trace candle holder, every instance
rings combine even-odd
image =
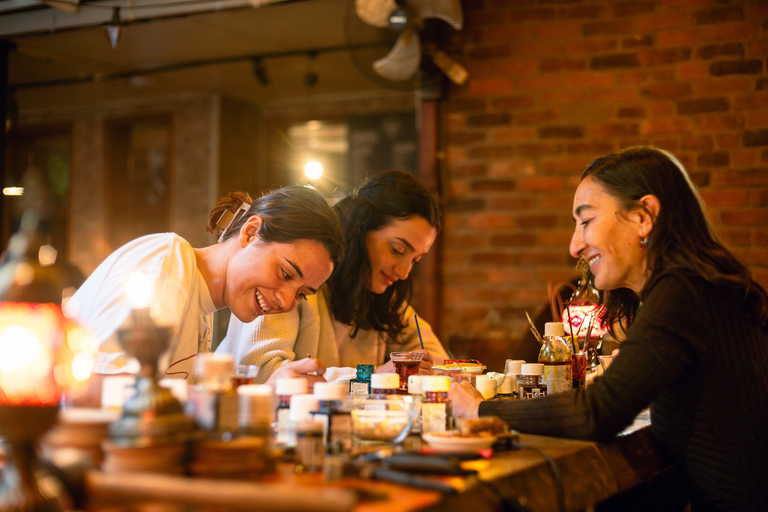
[[[134,447],[152,446],[185,442],[193,437],[195,430],[195,421],[184,414],[182,406],[169,390],[158,385],[158,363],[161,356],[169,349],[172,332],[170,328],[158,326],[154,323],[149,315],[149,308],[140,308],[133,311],[127,326],[118,330],[117,335],[120,344],[126,352],[137,359],[141,367],[136,383],[136,394],[126,401],[120,420],[112,424],[109,429],[111,440],[115,445]]]

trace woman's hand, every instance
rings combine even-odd
[[[275,385],[277,378],[305,378],[308,382],[310,390],[316,382],[326,382],[322,375],[326,372],[326,367],[319,359],[307,357],[307,358],[289,362],[284,364],[275,370],[265,383]]]
[[[450,392],[450,396],[452,403],[452,411],[454,417],[463,418],[478,418],[479,405],[482,401],[482,396],[469,382],[465,381],[460,383],[452,383]]]

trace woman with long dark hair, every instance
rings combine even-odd
[[[764,510],[768,499],[768,437],[768,295],[715,234],[697,192],[681,163],[668,152],[649,147],[635,147],[597,159],[584,171],[573,201],[573,215],[576,227],[569,249],[573,258],[584,257],[595,276],[595,287],[607,291],[603,299],[611,325],[621,324],[626,331],[619,353],[603,375],[587,388],[531,400],[488,402],[476,401],[471,387],[453,385],[454,411],[463,416],[497,415],[521,432],[606,441],[630,424],[639,412],[650,405],[653,436],[680,474],[693,510]]]
[[[216,351],[234,353],[241,364],[253,364],[261,367],[256,381],[264,382],[279,368],[277,376],[296,369],[296,364],[302,364],[302,370],[324,371],[317,360],[330,367],[325,377],[330,380],[353,377],[356,364],[377,364],[377,371],[395,371],[388,359],[390,352],[418,350],[420,346],[413,309],[409,304],[412,285],[410,275],[413,268],[430,249],[441,226],[441,213],[437,196],[411,175],[402,171],[389,171],[373,177],[354,193],[339,201],[334,207],[340,216],[346,243],[344,258],[320,292],[290,315],[272,318],[260,318],[248,325],[236,319],[231,320],[227,336]],[[442,361],[447,355],[427,322],[420,318],[419,323],[428,361]],[[289,362],[310,355],[316,366],[309,362]]]

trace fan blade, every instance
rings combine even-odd
[[[63,12],[71,14],[78,11],[79,7],[79,0],[42,0],[42,3],[48,6],[59,10]]]
[[[396,81],[402,81],[411,78],[418,70],[421,58],[421,44],[418,35],[414,30],[409,28],[399,36],[392,50],[384,57],[374,62],[373,65],[374,70],[381,76],[389,80]]]
[[[385,28],[389,28],[389,20],[390,14],[398,7],[394,0],[355,0],[355,6],[357,14],[365,23],[376,27]]]
[[[433,18],[441,19],[451,25],[454,29],[459,30],[463,27],[463,14],[460,0],[408,0],[408,5],[414,9],[420,19]]]

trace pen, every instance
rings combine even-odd
[[[414,314],[414,317],[418,335],[422,351],[423,349],[424,351],[424,345],[418,322],[418,318],[417,314]]]

